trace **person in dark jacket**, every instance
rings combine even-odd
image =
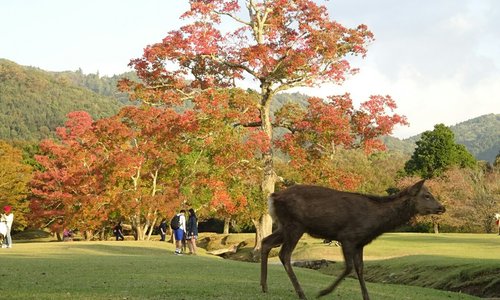
[[[117,223],[113,229],[113,232],[115,236],[117,241],[120,240],[124,241],[123,229],[120,220],[120,222]]]
[[[166,237],[167,227],[167,223],[165,218],[163,218],[159,226],[160,236],[161,236],[160,241],[165,241]]]
[[[193,208],[189,209],[189,216],[187,224],[187,242],[189,250],[189,254],[196,255],[197,248],[196,243],[196,241],[198,237],[198,230],[197,217]]]

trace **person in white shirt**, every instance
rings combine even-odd
[[[2,244],[2,248],[12,248],[11,230],[14,218],[14,214],[12,212],[12,207],[8,205],[7,205],[5,206],[4,207],[4,212],[1,216],[0,220],[1,222],[5,222],[7,230]]]
[[[174,231],[174,236],[176,243],[176,247],[175,254],[181,254],[182,252],[183,244],[185,240],[186,223],[185,212],[186,212],[184,209],[180,211],[180,213],[176,215],[179,216],[179,221],[178,226]]]

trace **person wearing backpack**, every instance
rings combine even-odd
[[[185,236],[186,224],[185,211],[183,208],[178,215],[177,213],[172,220],[170,225],[174,232],[174,238],[176,243],[176,247],[175,254],[180,254],[182,253],[182,249],[183,243]]]

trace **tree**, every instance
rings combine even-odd
[[[256,118],[247,123],[242,122],[241,126],[257,126],[271,142],[273,138],[273,126],[270,109],[275,94],[294,87],[313,86],[328,82],[342,83],[346,75],[356,72],[345,59],[350,55],[366,55],[366,45],[374,37],[364,24],[352,29],[330,20],[326,8],[310,0],[283,0],[269,1],[247,0],[243,1],[231,0],[192,0],[190,10],[184,14],[183,18],[193,18],[194,22],[169,33],[161,42],[147,47],[142,57],[131,61],[130,65],[134,67],[142,82],[136,83],[126,80],[121,83],[122,89],[129,91],[132,98],[151,104],[175,105],[186,99],[192,99],[193,95],[208,89],[234,86],[237,80],[252,78],[259,84]],[[276,179],[273,158],[273,150],[270,146],[261,154],[262,174],[260,203],[265,203],[268,196],[273,192]],[[259,206],[264,208],[255,222],[257,231],[256,250],[260,248],[260,240],[271,232],[271,220],[264,205]],[[235,29],[226,33],[227,28]]]
[[[93,130],[94,122],[89,114],[85,112],[74,112],[69,114],[65,127],[57,128],[57,133],[61,140],[59,143],[52,140],[45,140],[40,144],[41,154],[34,157],[42,167],[40,171],[35,172],[31,184],[33,197],[30,202],[32,220],[43,228],[47,227],[59,235],[65,227],[76,228],[84,228],[89,239],[93,236],[93,231],[100,228],[103,221],[107,219],[106,208],[110,203],[106,198],[107,188],[105,178],[105,157],[96,152],[96,140]]]
[[[0,206],[3,210],[3,205],[10,205],[14,208],[16,219],[15,217],[14,230],[23,230],[28,224],[26,217],[28,210],[28,205],[27,198],[29,189],[28,188],[28,184],[31,178],[32,168],[23,162],[23,156],[21,150],[0,139],[0,165],[2,166],[0,172]]]
[[[443,124],[436,124],[433,131],[427,131],[423,133],[421,139],[416,142],[417,146],[410,160],[405,165],[405,170],[408,175],[418,175],[424,178],[432,178],[440,175],[452,166],[458,166],[462,168],[471,168],[475,166],[476,161],[472,155],[466,150],[464,146],[455,143],[453,132]]]
[[[491,168],[487,166],[471,171],[471,175],[475,194],[471,201],[474,208],[471,213],[467,215],[469,223],[473,226],[482,228],[484,232],[489,233],[493,231],[495,221],[494,214],[500,212],[500,169],[497,163]]]
[[[434,195],[446,208],[446,213],[438,216],[422,217],[417,218],[418,221],[431,220],[435,233],[439,233],[440,227],[446,226],[448,230],[464,232],[492,232],[494,221],[494,214],[500,208],[499,203],[500,188],[499,181],[499,173],[497,169],[480,168],[470,169],[453,166],[442,173],[440,177],[435,177],[426,181],[426,184]],[[414,176],[400,179],[398,186],[401,188],[407,186],[420,179]]]
[[[361,104],[360,109],[354,109],[350,95],[346,95],[330,97],[327,102],[317,98],[309,98],[309,106],[302,108],[295,104],[285,105],[276,115],[277,124],[289,129],[290,133],[284,135],[283,139],[277,142],[278,148],[289,157],[289,167],[295,171],[295,182],[320,184],[340,189],[357,190],[362,181],[366,181],[366,176],[362,175],[362,171],[366,166],[357,168],[358,162],[354,162],[355,150],[360,150],[362,156],[386,149],[378,137],[391,133],[394,126],[398,124],[406,124],[406,119],[400,115],[387,113],[397,108],[394,102],[390,97],[373,96],[367,101]]]
[[[130,137],[127,141],[126,151],[116,152],[115,158],[119,160],[116,164],[116,177],[120,183],[119,197],[116,206],[122,215],[128,217],[136,233],[137,239],[143,240],[147,231],[151,232],[157,220],[161,214],[173,214],[177,206],[185,201],[180,192],[183,186],[190,176],[185,174],[183,169],[190,167],[182,163],[184,157],[191,154],[192,150],[188,142],[191,138],[190,131],[196,129],[198,125],[196,120],[191,112],[178,113],[171,109],[163,109],[148,107],[128,107],[123,109],[117,117],[130,133]]]
[[[48,140],[41,144],[42,154],[36,158],[43,168],[40,172],[36,172],[32,183],[34,198],[31,202],[33,217],[42,223],[42,227],[49,227],[55,232],[60,232],[63,227],[84,228],[88,238],[92,238],[95,232],[105,233],[111,222],[126,219],[132,224],[136,239],[143,240],[153,227],[161,212],[171,213],[183,199],[179,196],[183,178],[179,169],[185,165],[178,165],[179,157],[191,152],[188,142],[190,128],[196,128],[196,121],[190,112],[182,114],[169,109],[126,107],[115,117],[93,121],[87,113],[81,112],[71,113],[65,127],[57,129],[61,142]]]

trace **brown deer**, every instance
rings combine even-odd
[[[395,195],[387,196],[375,196],[339,191],[324,187],[305,185],[296,185],[282,191],[272,194],[269,200],[270,212],[278,226],[274,232],[263,240],[261,250],[261,284],[263,292],[267,292],[267,266],[269,253],[272,248],[282,245],[279,257],[300,299],[307,299],[291,266],[291,254],[303,234],[307,233],[314,237],[339,241],[342,248],[345,264],[345,271],[329,286],[320,292],[318,297],[330,294],[355,267],[364,300],[370,300],[363,276],[363,247],[385,232],[392,230],[407,222],[416,215],[437,214],[444,213],[445,209],[433,196],[425,186],[423,180]]]

